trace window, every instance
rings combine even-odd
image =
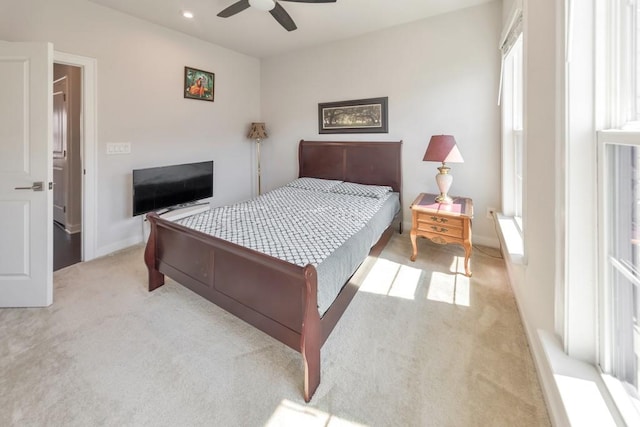
[[[501,99],[502,115],[502,177],[503,189],[502,212],[509,217],[513,217],[521,234],[522,234],[523,191],[524,171],[523,165],[524,149],[523,126],[523,53],[522,14],[518,13],[514,19],[501,48],[503,53]]]
[[[507,69],[505,76],[509,83],[508,85],[509,91],[505,91],[505,97],[509,96],[508,108],[503,109],[503,120],[505,132],[503,136],[504,151],[506,154],[505,161],[508,165],[509,173],[505,177],[509,183],[509,203],[505,203],[506,213],[516,218],[521,228],[522,206],[523,172],[523,57],[523,49],[522,36],[520,36],[507,56],[505,63]]]
[[[604,267],[604,295],[607,331],[603,334],[606,338],[603,347],[602,369],[619,380],[640,413],[640,371],[639,367],[640,345],[640,135],[633,133],[600,132],[600,138],[604,153],[604,188],[608,190],[603,192],[605,233]]]
[[[614,353],[615,358],[612,365],[614,375],[628,385],[634,396],[638,397],[638,357],[634,343],[640,344],[638,339],[640,290],[639,260],[638,205],[640,198],[638,184],[640,184],[639,163],[640,147],[620,145],[608,146],[609,171],[616,171],[611,174],[611,184],[617,190],[610,193],[611,209],[610,219],[608,223],[610,240],[608,244],[609,250],[609,269],[608,274],[611,285],[609,289],[617,309],[613,314],[613,322],[615,331],[613,346],[619,350]]]
[[[624,402],[616,401],[623,416],[640,417],[640,197],[640,91],[640,55],[638,51],[640,44],[639,9],[636,0],[617,0],[600,3],[606,6],[606,18],[601,21],[598,29],[599,45],[603,51],[598,57],[605,58],[606,66],[600,70],[599,76],[606,84],[596,101],[606,105],[599,118],[606,130],[598,131],[600,190],[599,200],[600,206],[599,221],[603,230],[600,243],[601,295],[600,317],[602,326],[600,348],[600,365],[603,372],[614,377],[628,399]]]

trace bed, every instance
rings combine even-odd
[[[199,231],[182,224],[163,219],[153,212],[147,215],[150,225],[150,234],[144,254],[145,263],[148,269],[149,291],[153,291],[164,284],[165,274],[186,287],[302,354],[304,369],[304,400],[309,402],[320,382],[320,349],[326,340],[358,290],[358,283],[350,278],[337,290],[337,296],[321,308],[318,301],[318,271],[313,264],[298,265]],[[350,142],[320,141],[302,141],[298,144],[299,178],[315,178],[389,187],[401,196],[401,141]],[[396,227],[401,232],[402,211],[401,207],[369,252],[369,256],[377,256],[385,246]]]

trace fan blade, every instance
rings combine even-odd
[[[292,31],[297,29],[295,24],[291,17],[286,11],[280,4],[276,2],[275,4],[275,8],[270,11],[271,15],[288,31]]]
[[[282,1],[294,2],[305,3],[332,3],[338,1],[336,0],[279,0]]]
[[[249,0],[240,0],[225,9],[216,15],[220,17],[226,18],[234,15],[250,7]]]

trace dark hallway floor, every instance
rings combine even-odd
[[[81,261],[81,233],[68,234],[61,225],[54,222],[53,231],[54,244],[53,271],[72,265]]]

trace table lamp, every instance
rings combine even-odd
[[[445,163],[463,163],[464,161],[457,147],[455,139],[452,135],[434,135],[431,138],[424,156],[423,161],[431,161],[442,162],[442,166],[438,167],[439,172],[436,176],[436,182],[441,194],[435,198],[436,202],[440,203],[451,204],[453,199],[447,194],[451,186],[453,179],[451,174],[449,174],[450,169]]]

